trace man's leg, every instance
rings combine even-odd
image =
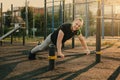
[[[45,49],[51,42],[51,34],[49,34],[47,38],[46,38],[44,42],[43,42],[39,45],[38,45],[31,50],[29,54],[29,58],[28,56],[29,60],[35,60],[36,58],[36,53]]]

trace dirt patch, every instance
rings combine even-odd
[[[22,53],[26,50],[28,50],[37,44],[35,44],[31,43],[24,46],[18,43],[17,45],[16,43],[12,45],[6,45],[0,46],[0,80],[108,80],[119,80],[120,78],[120,48],[117,46],[120,46],[120,42],[115,42],[115,44],[110,47],[103,50],[102,49],[103,54],[101,56],[101,62],[97,64],[95,62],[95,54],[87,55],[83,55],[83,51],[82,47],[76,47],[73,49],[70,48],[63,51],[64,54],[67,55],[64,59],[58,58],[56,61],[56,65],[55,70],[51,71],[48,70],[48,51],[40,52],[37,55],[37,60],[31,61],[29,61],[27,57],[29,55]],[[92,50],[95,50],[95,46],[90,46],[88,47]]]

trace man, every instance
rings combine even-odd
[[[84,39],[84,38],[81,33],[81,29],[83,25],[83,20],[81,19],[77,19],[79,18],[75,19],[72,23],[66,23],[62,24],[59,28],[52,33],[48,35],[48,36],[45,40],[45,41],[40,44],[42,45],[38,45],[31,50],[29,54],[29,60],[35,60],[36,58],[36,53],[43,50],[51,43],[52,43],[56,46],[57,50],[57,55],[61,57],[62,58],[64,58],[64,54],[62,52],[61,47],[62,49],[62,44],[67,40],[71,38],[75,35],[77,35],[82,45],[86,51],[86,54],[90,54],[90,52]]]

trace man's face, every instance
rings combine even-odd
[[[73,29],[73,31],[79,30],[81,28],[82,24],[83,23],[79,20],[75,20],[73,23],[73,27],[72,25]]]

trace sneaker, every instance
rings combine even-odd
[[[33,55],[30,51],[29,54],[28,59],[31,60],[36,60],[36,54],[33,53]]]

